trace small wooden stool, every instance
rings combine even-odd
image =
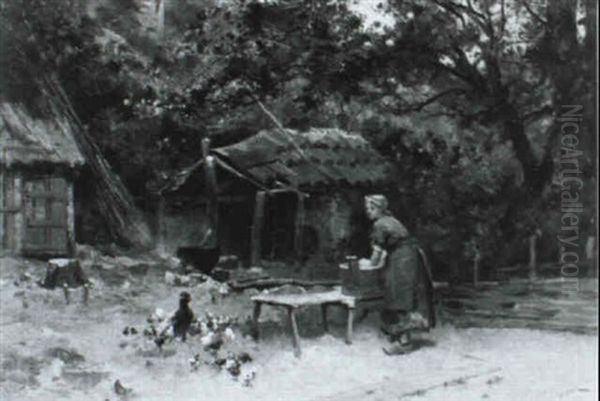
[[[87,305],[89,298],[89,291],[91,286],[89,281],[86,277],[77,259],[71,259],[61,258],[59,259],[50,259],[48,262],[46,275],[41,285],[48,289],[62,288],[66,303],[70,304],[70,291],[74,288],[82,287],[83,291],[82,298],[82,302]]]

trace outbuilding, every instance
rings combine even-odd
[[[74,219],[74,199],[73,182],[79,168],[84,164],[84,160],[73,135],[73,126],[63,119],[35,117],[20,104],[5,102],[0,102],[0,254],[9,254],[44,257],[51,256],[64,256],[72,253],[75,242]]]
[[[242,141],[226,146],[204,150],[204,157],[196,163],[173,177],[161,189],[161,204],[158,222],[158,243],[166,252],[173,253],[179,247],[219,247],[222,254],[234,254],[250,265],[263,265],[265,261],[298,261],[316,266],[324,265],[335,267],[335,263],[346,255],[359,252],[361,247],[368,247],[368,226],[363,209],[363,195],[369,192],[384,190],[390,180],[391,166],[360,134],[329,128],[312,128],[305,131],[277,129],[264,130]]]

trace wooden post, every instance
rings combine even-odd
[[[297,192],[297,206],[295,224],[294,247],[295,252],[297,259],[301,259],[303,251],[303,234],[305,222],[305,207],[304,196],[301,192]]]
[[[354,315],[354,307],[347,307],[347,318],[346,339],[346,344],[352,344],[353,327]]]
[[[89,290],[90,284],[87,283],[83,285],[83,289],[82,300],[83,303],[86,307],[88,305],[89,297]]]
[[[289,306],[288,310],[288,314],[292,330],[293,338],[294,353],[295,357],[299,358],[301,356],[301,352],[299,332],[296,317],[295,308]]]
[[[262,243],[261,238],[264,221],[266,198],[266,191],[258,191],[255,200],[255,205],[252,229],[251,238],[251,264],[255,266],[259,263],[262,251]]]
[[[328,304],[322,304],[321,306],[322,322],[324,331],[327,333],[329,332],[328,322],[328,318],[327,314]]]
[[[66,304],[70,304],[70,297],[69,288],[67,283],[64,283],[62,289],[63,287],[63,292],[65,299]]]
[[[254,306],[252,320],[252,331],[251,335],[255,341],[258,341],[259,337],[259,320],[261,312],[261,303],[257,301],[254,301]]]
[[[76,242],[75,233],[75,217],[74,190],[74,186],[73,181],[69,180],[67,182],[67,197],[66,201],[67,205],[67,247],[69,256],[73,256],[75,253]]]
[[[204,138],[202,142],[202,150],[204,161],[205,180],[207,192],[207,197],[208,201],[207,206],[207,213],[210,220],[213,232],[217,240],[217,244],[219,244],[218,238],[219,234],[218,226],[219,222],[218,209],[218,193],[215,163],[214,157],[210,155],[210,138]]]
[[[14,201],[13,205],[15,209],[13,224],[14,222],[14,237],[15,245],[14,249],[17,253],[21,253],[22,251],[25,228],[24,226],[25,222],[23,206],[23,194],[24,188],[22,176],[18,174],[16,174],[13,179],[14,185],[13,190],[14,188]]]
[[[481,256],[479,251],[477,248],[473,259],[473,285],[478,287],[479,281],[480,266],[479,265]]]
[[[536,234],[529,235],[529,279],[533,281],[536,277],[537,254],[536,253],[536,244],[538,235]]]

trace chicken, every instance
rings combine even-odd
[[[156,345],[161,348],[169,338],[170,339],[179,337],[183,341],[185,341],[189,330],[194,319],[194,314],[189,305],[191,301],[191,295],[187,292],[182,292],[180,295],[179,304],[179,308],[166,323],[166,325],[159,330],[159,333],[155,340]]]
[[[182,292],[180,296],[179,307],[175,314],[172,318],[172,322],[174,334],[175,337],[180,337],[184,341],[185,341],[189,329],[194,318],[194,314],[189,305],[191,298],[190,294],[187,292]]]

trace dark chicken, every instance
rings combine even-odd
[[[172,318],[172,322],[174,334],[175,337],[180,337],[184,342],[192,322],[194,318],[194,314],[189,305],[191,301],[191,295],[187,292],[183,292],[180,294],[179,307],[175,314]]]
[[[171,318],[168,326],[163,330],[160,333],[155,340],[156,345],[161,348],[170,337],[168,333],[171,326],[173,330],[172,335],[173,339],[179,337],[183,341],[185,341],[189,330],[194,319],[194,314],[189,305],[191,301],[191,295],[187,292],[181,292],[179,300],[179,307],[175,313]]]

